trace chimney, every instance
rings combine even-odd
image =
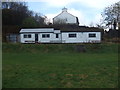
[[[62,12],[67,12],[67,8],[64,7],[62,10]]]

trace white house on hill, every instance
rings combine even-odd
[[[20,32],[20,42],[23,43],[100,43],[101,41],[101,32],[97,30],[90,30],[86,28],[86,30],[82,30],[81,28],[81,31],[75,30],[77,31],[68,31],[56,30],[53,28],[36,28],[32,29],[21,29]]]
[[[61,13],[55,17],[53,19],[53,24],[74,24],[79,25],[79,22],[78,17],[75,16],[67,12],[67,8],[63,8]]]

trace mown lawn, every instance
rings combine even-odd
[[[115,50],[113,50],[117,48],[112,48],[113,52],[109,51],[112,50],[107,47],[105,47],[109,50],[108,52],[100,53],[100,51],[97,53],[83,52],[85,53],[71,52],[65,52],[67,51],[61,52],[57,51],[53,52],[38,52],[38,47],[37,49],[37,53],[35,53],[36,49],[32,50],[33,52],[27,52],[29,51],[24,52],[20,51],[17,54],[16,50],[15,52],[9,52],[11,51],[7,48],[8,46],[9,45],[5,45],[4,47],[3,45],[3,88],[117,88],[118,86],[118,56],[117,49],[115,53]],[[30,46],[33,48],[34,44]],[[103,52],[105,50],[99,49]],[[24,45],[21,46],[25,49]],[[58,47],[60,47],[61,48],[59,44]],[[52,47],[54,46],[49,45]],[[113,46],[109,46],[112,47],[114,47]]]

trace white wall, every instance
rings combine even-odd
[[[59,38],[56,38],[56,33],[39,33],[38,36],[38,43],[62,43],[60,42],[65,43],[81,43],[96,42],[101,42],[101,33],[99,32],[61,32],[63,33],[59,33]],[[31,38],[24,38],[24,34],[20,34],[20,42],[23,43],[35,43],[35,33],[28,33],[26,34],[31,34]],[[44,38],[43,39],[42,34],[50,34],[50,37],[48,38]],[[74,37],[70,38],[69,35],[70,34],[76,34],[76,37]],[[96,37],[89,37],[89,34],[96,34]]]
[[[60,43],[61,41],[61,34],[59,33],[39,33],[38,36],[38,43]],[[20,42],[23,43],[35,43],[35,33],[31,33],[33,34],[30,33],[31,34],[31,38],[25,38],[24,39],[24,34],[29,34],[29,33],[26,33],[22,34],[20,34]],[[50,34],[50,37],[48,38],[44,38],[43,39],[42,34]],[[58,38],[56,38],[56,34],[58,34]]]
[[[62,32],[62,43],[81,43],[94,42],[100,42],[101,40],[101,33],[99,32]],[[70,38],[69,39],[69,34],[73,34],[76,33],[76,37]],[[96,37],[89,37],[89,33],[92,33],[90,34],[95,33],[96,35]]]
[[[88,42],[101,42],[101,33],[100,32],[88,32],[88,34],[91,33],[90,34],[92,33],[96,33],[96,38],[90,37],[86,37],[88,38],[87,41]],[[87,35],[87,36],[88,36],[89,35]]]
[[[75,23],[76,25],[77,22],[76,17],[71,15],[72,14],[66,13],[68,12],[64,12],[54,18],[53,21],[53,23],[55,23],[61,19],[61,20],[65,20],[66,23],[71,23],[71,24]],[[67,22],[66,20],[67,18]]]
[[[20,35],[20,42],[23,43],[35,43],[35,34],[27,33],[21,34]],[[24,38],[24,35],[25,34],[31,34],[31,38]],[[29,42],[26,42],[27,41]]]
[[[59,35],[59,38],[56,38],[56,34],[52,33],[40,33],[38,37],[39,37],[39,38],[38,42],[43,43],[56,43],[61,41],[61,35],[59,33],[58,37]],[[42,38],[42,34],[50,34],[50,37],[48,38]]]

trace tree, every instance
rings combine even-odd
[[[38,26],[42,26],[46,23],[44,23],[45,17],[42,17],[39,13],[35,13],[32,11],[28,9],[28,7],[25,2],[3,2],[2,5],[2,19],[3,25],[21,25],[22,24],[24,19],[29,17],[34,18],[34,19],[37,23]]]
[[[23,20],[30,15],[27,13],[29,12],[28,8],[24,2],[2,2],[2,17],[3,25],[21,25]]]
[[[6,38],[6,35],[9,33],[19,33],[19,30],[23,27],[39,27],[40,25],[43,26],[44,21],[44,17],[43,17],[40,15],[38,15],[37,19],[35,16],[36,13],[32,12],[34,11],[29,10],[27,5],[26,2],[20,2],[20,0],[15,0],[18,2],[9,2],[9,0],[3,0],[6,2],[2,2],[2,28],[3,26],[2,31],[3,33],[2,38],[5,42]],[[15,27],[20,27],[18,28],[14,28]],[[11,28],[12,26],[13,28]]]
[[[44,20],[45,22],[45,17],[42,17],[39,13],[35,13],[35,16],[34,17],[38,25],[39,26],[43,26],[45,24]]]
[[[24,18],[22,25],[22,27],[37,27],[37,23],[34,18],[30,17],[29,17],[25,19]]]
[[[102,24],[104,24],[108,27],[110,28],[114,27],[115,30],[118,23],[119,26],[120,22],[120,1],[110,6],[105,8],[103,12],[102,11],[103,20]]]

